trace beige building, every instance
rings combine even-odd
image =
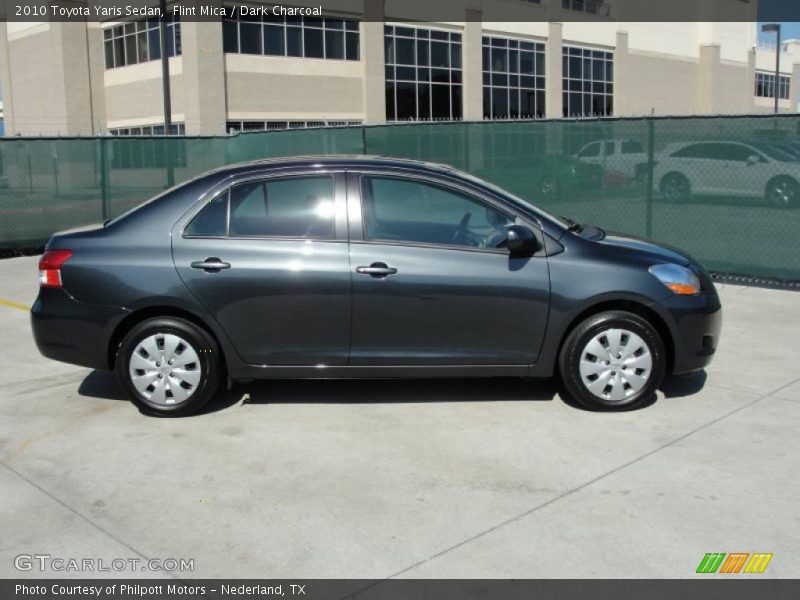
[[[168,47],[162,50],[156,21],[125,21],[76,23],[36,22],[0,24],[0,86],[4,91],[5,135],[160,133],[164,122],[160,52],[169,54],[173,122],[180,133],[203,134],[336,123],[377,123],[399,120],[514,118],[743,113],[770,112],[777,92],[781,111],[797,111],[800,74],[800,41],[782,44],[781,77],[776,87],[774,77],[775,49],[756,45],[755,4],[728,0],[742,14],[739,22],[626,22],[623,10],[616,14],[613,0],[600,4],[585,0],[464,0],[459,21],[416,21],[427,3],[419,0],[331,0],[323,17],[273,16],[270,4],[251,2],[252,7],[269,6],[265,16],[233,14],[232,4],[218,0],[228,13],[223,22],[197,22],[189,15],[175,16],[168,28]],[[566,20],[565,4],[585,21]],[[509,10],[518,10],[518,18],[508,21]],[[319,4],[293,0],[295,6]],[[183,0],[183,8],[201,4]]]

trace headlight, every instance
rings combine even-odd
[[[675,293],[681,295],[687,295],[696,294],[701,291],[699,279],[691,270],[679,265],[670,263],[651,266],[648,270],[653,275],[667,287]]]

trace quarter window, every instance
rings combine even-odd
[[[392,177],[364,177],[363,184],[364,237],[369,241],[390,241],[471,247],[496,248],[505,238],[506,228],[514,222],[514,218],[500,210],[461,192],[429,183]]]
[[[228,201],[228,193],[226,191],[209,202],[194,218],[187,226],[184,231],[184,235],[188,236],[205,237],[223,237],[227,235]]]

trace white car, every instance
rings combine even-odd
[[[800,199],[800,164],[797,156],[770,142],[712,141],[670,144],[655,157],[654,178],[663,199],[677,201],[687,199],[693,195],[708,195],[738,197],[761,197],[777,207],[795,207]]]
[[[618,175],[632,180],[637,174],[637,166],[648,161],[643,144],[634,140],[622,139],[597,140],[586,144],[575,155],[576,160],[589,164],[594,164],[602,166],[605,173],[609,175]]]

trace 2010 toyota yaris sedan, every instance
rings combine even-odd
[[[31,311],[35,341],[44,356],[93,368],[115,370],[121,386],[139,407],[150,414],[183,415],[201,409],[224,381],[281,378],[547,377],[559,374],[571,398],[592,409],[632,408],[650,399],[665,373],[686,373],[707,366],[716,350],[721,324],[721,306],[712,281],[700,265],[677,250],[550,215],[527,202],[488,183],[445,166],[400,159],[328,156],[270,160],[224,167],[184,183],[98,228],[53,235],[39,264],[40,293]]]

